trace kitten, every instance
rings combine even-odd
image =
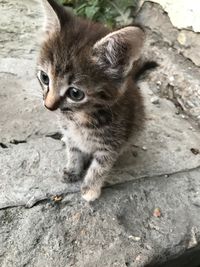
[[[44,29],[44,39],[42,43],[37,65],[37,76],[42,87],[45,107],[52,111],[58,109],[60,113],[60,118],[67,149],[67,164],[63,174],[66,182],[72,182],[84,177],[81,189],[83,198],[88,201],[93,201],[100,196],[102,187],[109,172],[124,149],[128,147],[131,136],[143,126],[144,111],[142,98],[138,89],[134,83],[133,76],[136,70],[144,40],[144,33],[142,29],[134,26],[130,26],[111,32],[111,30],[100,24],[76,17],[53,0],[42,0],[46,18]]]

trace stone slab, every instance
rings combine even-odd
[[[53,266],[94,267],[145,267],[161,267],[161,262],[180,256],[187,257],[186,259],[200,259],[195,256],[199,252],[200,232],[199,224],[200,194],[200,180],[199,155],[194,155],[190,149],[199,147],[199,129],[178,111],[172,102],[157,96],[167,96],[163,92],[174,92],[174,99],[178,99],[186,107],[184,111],[198,112],[199,102],[198,92],[199,84],[199,69],[177,52],[180,47],[176,44],[185,39],[180,37],[176,43],[177,31],[170,28],[165,15],[163,23],[158,20],[159,27],[151,28],[147,40],[147,55],[160,62],[160,68],[150,74],[147,79],[148,83],[142,82],[140,86],[145,98],[147,112],[146,128],[140,138],[134,141],[130,151],[120,159],[110,177],[110,184],[103,190],[102,197],[90,206],[82,199],[79,190],[80,183],[69,185],[61,183],[61,171],[66,161],[63,144],[55,133],[59,131],[54,113],[49,112],[43,108],[38,84],[34,76],[35,57],[37,46],[35,41],[41,26],[41,17],[39,5],[36,0],[29,1],[17,0],[0,0],[1,9],[0,26],[0,79],[1,83],[0,100],[0,266],[5,267],[48,267]],[[163,18],[160,10],[147,8],[142,19]],[[61,195],[61,201],[52,200],[55,194]],[[160,208],[160,216],[156,217],[155,208]],[[179,259],[177,264],[168,266],[182,267]],[[186,266],[196,267],[191,260]],[[151,16],[144,15],[147,10],[151,11]],[[162,30],[163,36],[158,31]],[[192,109],[187,107],[193,105]]]
[[[199,205],[195,204],[196,196],[200,196],[198,190],[199,186],[199,169],[189,172],[172,175],[167,178],[161,177],[154,177],[150,179],[143,179],[104,189],[102,198],[91,206],[81,199],[79,193],[67,195],[60,203],[49,200],[29,209],[22,207],[0,210],[0,245],[0,267],[19,267],[23,266],[40,267],[58,266],[77,267],[128,267],[160,266],[159,263],[171,257],[179,255],[195,246],[200,240],[200,229],[199,224],[200,218]],[[153,214],[156,208],[160,208],[161,216],[156,218]],[[175,267],[183,267],[176,263]]]
[[[4,88],[3,95],[0,99],[0,127],[1,131],[0,138],[0,142],[8,148],[0,148],[0,208],[11,206],[24,205],[31,206],[37,202],[50,196],[51,195],[72,192],[79,190],[80,184],[70,185],[66,185],[61,182],[62,170],[66,164],[65,149],[61,141],[48,137],[54,132],[59,131],[56,116],[51,112],[46,111],[42,106],[42,101],[37,101],[30,95],[27,99],[27,93],[34,90],[39,92],[39,87],[31,74],[27,72],[26,80],[21,72],[19,60],[12,60],[8,59],[6,67],[0,69],[1,85]],[[200,155],[195,155],[191,152],[191,148],[198,148],[200,141],[199,133],[187,120],[176,114],[176,109],[174,105],[171,101],[164,99],[160,99],[158,104],[151,103],[151,99],[154,95],[148,87],[147,83],[145,82],[139,84],[144,96],[146,111],[146,126],[141,136],[133,141],[130,150],[124,155],[119,160],[112,172],[108,181],[111,184],[120,183],[144,177],[152,177],[156,175],[167,175],[171,173],[189,170],[200,166]],[[23,69],[32,62],[23,59],[21,64]],[[17,65],[16,73],[13,71]],[[7,70],[2,73],[2,69],[6,70]],[[4,58],[4,66],[6,61]],[[10,105],[12,102],[12,109]]]
[[[198,0],[190,0],[192,1],[184,0],[175,0],[177,1],[171,0],[151,0],[151,2],[153,2],[157,3],[162,6],[162,7],[166,13],[167,12],[170,19],[173,25],[177,28],[190,30],[191,28],[196,32],[200,32],[200,20],[199,16],[200,10],[200,5]],[[143,0],[140,2],[149,1],[147,0]]]
[[[145,2],[138,13],[135,22],[140,23],[146,27],[147,38],[146,39],[146,46],[144,50],[144,53],[148,59],[155,60],[159,65],[156,71],[152,72],[149,77],[149,85],[153,91],[163,97],[167,97],[176,103],[180,107],[181,111],[185,112],[194,118],[200,123],[200,82],[199,78],[200,76],[199,59],[199,53],[200,35],[191,31],[179,30],[172,25],[167,15],[159,5],[151,2]]]
[[[9,55],[10,57],[27,58],[32,59],[35,53],[40,36],[39,32],[42,24],[41,18],[42,18],[41,12],[40,1],[36,0],[26,1],[11,0],[13,1],[5,0],[1,0],[0,3],[1,16],[0,31],[0,54],[2,57],[6,57]],[[35,42],[32,41],[35,40]]]

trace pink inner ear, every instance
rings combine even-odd
[[[43,27],[45,32],[50,33],[61,30],[60,29],[60,24],[58,16],[50,4],[49,1],[45,0],[42,0],[43,9],[44,9],[45,18],[44,25]]]
[[[139,59],[144,42],[145,36],[144,31],[137,27],[126,27],[117,31],[110,33],[97,42],[94,46],[94,50],[95,50],[97,55],[96,59],[97,63],[101,64],[102,66],[106,64],[105,60],[109,62],[110,66],[109,73],[115,73],[118,71],[124,71],[126,74],[131,70],[133,62]],[[121,65],[119,70],[116,68],[120,67],[116,65]],[[123,69],[121,64],[124,64]]]
[[[49,34],[55,33],[60,31],[62,26],[63,25],[70,22],[73,17],[74,16],[61,5],[59,4],[54,0],[42,0],[42,3],[44,11],[45,16],[44,27],[44,31]]]
[[[44,31],[50,34],[53,33],[58,32],[61,30],[61,26],[63,22],[64,21],[68,21],[70,17],[71,19],[71,14],[68,14],[68,13],[64,8],[63,6],[59,5],[56,1],[52,0],[42,0],[42,3],[45,15],[44,27]]]

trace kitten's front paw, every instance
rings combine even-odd
[[[81,190],[82,197],[88,202],[91,202],[99,198],[101,194],[101,189],[100,187],[96,188],[92,188],[88,186],[82,185]]]
[[[76,182],[81,179],[80,175],[77,174],[73,172],[68,171],[66,168],[64,168],[63,173],[62,180],[63,182],[68,183]]]

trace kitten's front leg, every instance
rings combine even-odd
[[[83,171],[84,167],[84,161],[82,152],[75,146],[74,147],[70,140],[69,139],[67,145],[66,143],[67,151],[67,166],[64,168],[63,173],[63,178],[64,182],[74,182],[79,180]]]
[[[103,185],[107,175],[113,166],[118,156],[116,155],[118,154],[105,152],[105,153],[100,152],[96,152],[93,156],[93,158],[90,167],[89,167],[83,182],[81,189],[82,196],[87,202],[93,201],[99,197],[101,193],[101,189]]]

